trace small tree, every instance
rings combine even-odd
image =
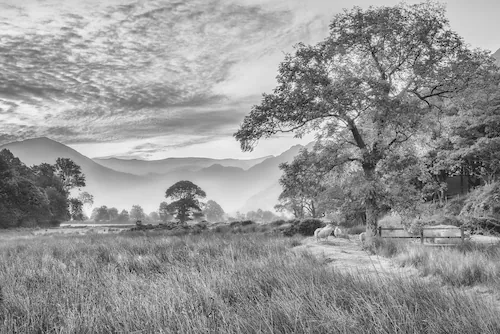
[[[221,206],[216,202],[212,200],[208,200],[210,201],[207,201],[206,205],[203,211],[204,215],[206,216],[207,220],[213,222],[222,221],[225,213]]]
[[[80,166],[74,163],[71,159],[67,158],[57,158],[55,167],[55,171],[62,181],[63,185],[65,191],[69,193],[70,189],[76,188],[85,187],[85,176],[82,172]]]
[[[82,220],[84,219],[83,208],[83,203],[77,198],[70,198],[69,202],[70,206],[70,211],[71,219],[74,220]]]
[[[160,220],[160,216],[159,216],[158,212],[154,211],[152,212],[148,215],[149,220],[152,222],[156,222]]]
[[[109,208],[108,211],[109,220],[118,220],[119,215],[118,210],[117,208],[113,207],[111,208]]]
[[[146,216],[143,209],[140,205],[133,205],[130,212],[130,219],[137,221],[137,220],[141,220],[145,219],[145,215]]]
[[[129,213],[127,210],[122,210],[118,216],[118,221],[123,222],[128,222],[130,218]]]
[[[110,220],[110,218],[107,206],[104,205],[100,207],[94,209],[90,218],[97,222]]]
[[[190,214],[195,210],[200,212],[202,203],[198,200],[206,197],[206,194],[200,187],[189,181],[179,181],[166,190],[165,198],[173,200],[167,207],[169,213],[173,214],[182,223],[183,223],[190,219]]]
[[[171,213],[169,211],[169,207],[167,202],[161,202],[159,208],[159,212],[158,210],[159,216],[161,221],[166,222],[172,219],[173,217]]]
[[[324,212],[321,201],[322,197],[322,193],[326,190],[325,177],[332,169],[324,159],[315,151],[309,151],[305,148],[295,157],[292,163],[283,163],[278,167],[284,172],[279,181],[283,189],[279,197],[280,205],[276,208],[281,210],[283,208],[294,213],[297,218],[302,218],[304,215],[309,217],[316,218],[321,216]]]

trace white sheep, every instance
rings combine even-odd
[[[359,239],[362,244],[364,244],[366,240],[366,232],[362,232],[359,236]]]
[[[318,241],[323,238],[326,238],[324,239],[328,240],[328,235],[329,237],[335,227],[333,224],[328,224],[328,225],[322,228],[319,228],[315,230],[314,235],[315,236],[317,241]]]
[[[338,227],[335,227],[334,234],[335,237],[341,237],[343,235],[343,231]]]

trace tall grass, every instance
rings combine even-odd
[[[391,258],[401,266],[412,266],[418,269],[423,276],[428,276],[433,275],[439,278],[446,284],[458,287],[466,286],[485,285],[498,289],[500,288],[500,244],[478,244],[469,241],[451,248],[445,247],[428,247],[415,243],[410,243],[406,241],[400,241],[388,239],[375,238],[372,244],[368,246],[368,250],[375,254]]]
[[[419,269],[423,275],[434,275],[439,277],[446,283],[455,286],[470,286],[481,284],[496,288],[500,288],[500,245],[477,245],[469,242],[455,248],[427,248],[423,246],[415,245],[402,250],[394,257],[396,262],[403,266],[411,265]]]
[[[5,241],[0,247],[0,283],[3,298],[0,303],[0,333],[207,333],[496,333],[500,332],[500,320],[492,307],[483,301],[452,290],[443,291],[437,286],[416,280],[406,280],[400,277],[385,279],[361,274],[349,275],[331,271],[308,253],[290,252],[290,248],[296,245],[298,240],[253,234],[205,234],[177,237],[132,233],[124,235],[45,236],[25,240]]]

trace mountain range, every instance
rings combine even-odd
[[[157,210],[161,202],[166,200],[164,195],[168,187],[181,180],[188,180],[200,186],[207,194],[207,198],[217,201],[227,213],[233,213],[237,211],[246,212],[259,209],[272,210],[281,191],[278,181],[282,173],[278,166],[283,162],[291,161],[303,146],[299,145],[294,146],[277,156],[268,156],[250,160],[195,158],[174,158],[152,161],[119,159],[115,158],[103,159],[91,159],[67,146],[47,138],[36,138],[2,145],[0,149],[7,148],[24,163],[29,166],[43,162],[54,164],[58,157],[70,158],[81,167],[86,177],[86,187],[82,189],[94,195],[94,208],[103,205],[129,210],[135,204],[141,205],[147,213]]]

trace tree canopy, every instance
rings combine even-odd
[[[133,220],[142,220],[146,218],[146,215],[143,209],[140,205],[133,205],[131,209],[129,214],[129,218]]]
[[[213,200],[208,200],[203,210],[203,214],[204,214],[208,221],[215,222],[223,221],[225,212],[219,204]]]
[[[487,52],[469,49],[460,36],[451,30],[442,5],[427,2],[413,5],[401,4],[391,7],[371,7],[365,10],[356,7],[334,16],[330,26],[330,34],[325,40],[315,45],[297,44],[294,54],[288,54],[280,65],[277,78],[278,85],[271,94],[264,94],[261,103],[253,107],[234,136],[240,142],[242,150],[251,151],[258,140],[282,132],[293,132],[297,137],[311,131],[317,131],[320,140],[327,141],[330,169],[349,164],[352,168],[360,170],[364,185],[363,203],[366,213],[368,238],[374,235],[377,227],[377,218],[381,210],[380,193],[387,190],[377,170],[388,155],[418,133],[426,125],[435,121],[446,107],[447,101],[474,84],[495,65]]]
[[[178,219],[182,223],[183,223],[190,219],[190,215],[195,211],[199,212],[202,211],[202,204],[199,200],[206,197],[206,194],[200,187],[189,181],[184,180],[176,183],[166,190],[165,197],[173,201],[167,206],[167,210]]]
[[[0,227],[33,226],[39,225],[56,224],[70,218],[69,206],[78,210],[78,203],[72,201],[61,177],[56,172],[58,166],[44,163],[30,167],[26,166],[8,150],[4,149],[0,153]],[[80,172],[80,179],[85,177]],[[79,167],[68,159],[74,166]]]

